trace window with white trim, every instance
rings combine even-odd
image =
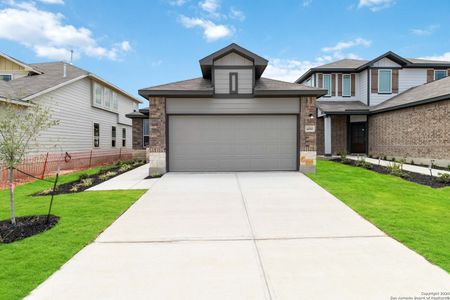
[[[331,96],[332,94],[331,74],[323,74],[323,88],[327,90],[327,94],[324,96]]]
[[[436,80],[444,78],[448,76],[448,71],[446,70],[434,70],[434,80]]]
[[[149,146],[149,119],[143,119],[143,143],[142,143],[144,148],[145,148]]]
[[[350,97],[351,95],[351,75],[349,74],[343,74],[342,79],[342,96],[346,97]]]
[[[93,131],[94,139],[94,147],[97,148],[100,146],[100,127],[99,123],[94,123],[94,133]]]
[[[122,131],[122,147],[126,147],[126,128],[123,128]]]
[[[12,79],[12,75],[10,74],[0,74],[0,80],[7,81],[11,81]]]
[[[117,112],[118,108],[117,98],[117,94],[112,90],[102,85],[95,82],[94,81],[93,88],[94,91],[93,95],[94,99],[93,100],[93,106]]]
[[[378,93],[392,93],[392,70],[388,69],[382,69],[378,70]]]
[[[116,128],[115,126],[112,126],[111,139],[111,145],[114,149],[116,146],[116,137],[117,133]]]

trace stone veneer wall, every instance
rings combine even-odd
[[[369,154],[375,156],[386,156],[389,158],[405,158],[409,161],[414,160],[415,163],[421,163],[428,164],[431,159],[436,159],[435,164],[447,167],[450,162],[450,99],[442,101],[436,102],[398,110],[390,111],[372,115],[369,118]]]
[[[331,129],[332,133],[331,138],[331,147],[332,155],[337,155],[343,152],[350,152],[347,148],[347,115],[331,115]]]
[[[132,118],[132,135],[133,145],[133,149],[138,150],[142,150],[143,148],[143,119],[138,118],[134,118],[133,120]]]
[[[150,136],[149,155],[150,171],[149,169],[150,175],[157,173],[161,174],[166,172],[166,112],[165,108],[166,100],[164,97],[150,97],[149,116]]]
[[[299,123],[300,147],[299,170],[304,173],[315,172],[316,170],[317,143],[317,130],[316,101],[316,97],[301,97],[300,100],[300,125]],[[314,132],[305,132],[305,126],[314,126],[315,128]],[[309,118],[311,114],[314,118]]]
[[[322,117],[317,119],[317,155],[324,155],[324,118]]]

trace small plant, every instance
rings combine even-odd
[[[442,183],[449,184],[450,184],[450,174],[448,173],[438,173],[438,177],[437,180]]]
[[[413,159],[412,161],[411,159],[410,164],[415,165],[415,163]]]
[[[127,171],[132,168],[131,167],[131,166],[127,164],[122,164],[119,169],[118,171],[122,173],[123,172]]]
[[[408,178],[409,176],[402,168],[402,164],[393,162],[387,166],[388,170],[391,175],[403,178]]]
[[[88,187],[92,186],[93,182],[94,182],[92,178],[86,178],[80,181],[80,185],[83,187]]]
[[[79,179],[80,181],[85,179],[89,178],[89,175],[87,174],[81,174],[79,177]]]
[[[371,169],[373,168],[371,163],[368,163],[364,157],[362,157],[356,162],[356,166],[361,167],[367,169]]]
[[[154,178],[161,177],[161,174],[157,172],[152,172],[150,175],[150,177]]]
[[[50,195],[52,193],[53,189],[52,188],[48,188],[50,189],[47,189],[41,192],[40,194],[43,195]]]
[[[73,185],[70,189],[69,191],[74,193],[78,192],[79,188],[79,186],[77,185]]]
[[[99,176],[99,179],[103,181],[104,181],[118,174],[116,173],[118,172],[111,171],[109,171]]]
[[[450,172],[450,163],[447,167]]]

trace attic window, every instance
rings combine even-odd
[[[13,80],[12,79],[12,75],[10,74],[0,74],[0,80],[7,81]]]
[[[230,94],[237,94],[238,92],[238,73],[234,72],[232,73],[230,73]]]

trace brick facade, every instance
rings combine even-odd
[[[337,155],[343,152],[349,152],[347,148],[347,115],[331,115],[331,128],[332,133],[331,138],[331,147],[332,155]]]
[[[316,101],[316,97],[300,97],[300,119],[299,123],[300,147],[300,156],[299,163],[300,161],[299,171],[306,173],[311,172],[315,172],[316,165],[317,145],[317,130]],[[306,127],[314,128],[314,131],[306,132]]]
[[[324,135],[324,118],[322,117],[317,119],[317,131],[316,135],[317,143],[317,155],[323,155],[325,154]]]
[[[166,104],[166,99],[163,97],[150,97],[149,115],[150,137],[149,153],[150,169],[150,176],[153,173],[166,173]]]
[[[142,150],[143,148],[143,119],[139,118],[135,118],[133,119],[132,120],[132,131],[133,149],[136,150]]]
[[[437,159],[436,163],[445,166],[450,162],[450,99],[428,104],[376,114],[369,117],[369,154],[376,156],[383,156],[399,158],[405,158],[421,163],[429,163],[429,159]]]

